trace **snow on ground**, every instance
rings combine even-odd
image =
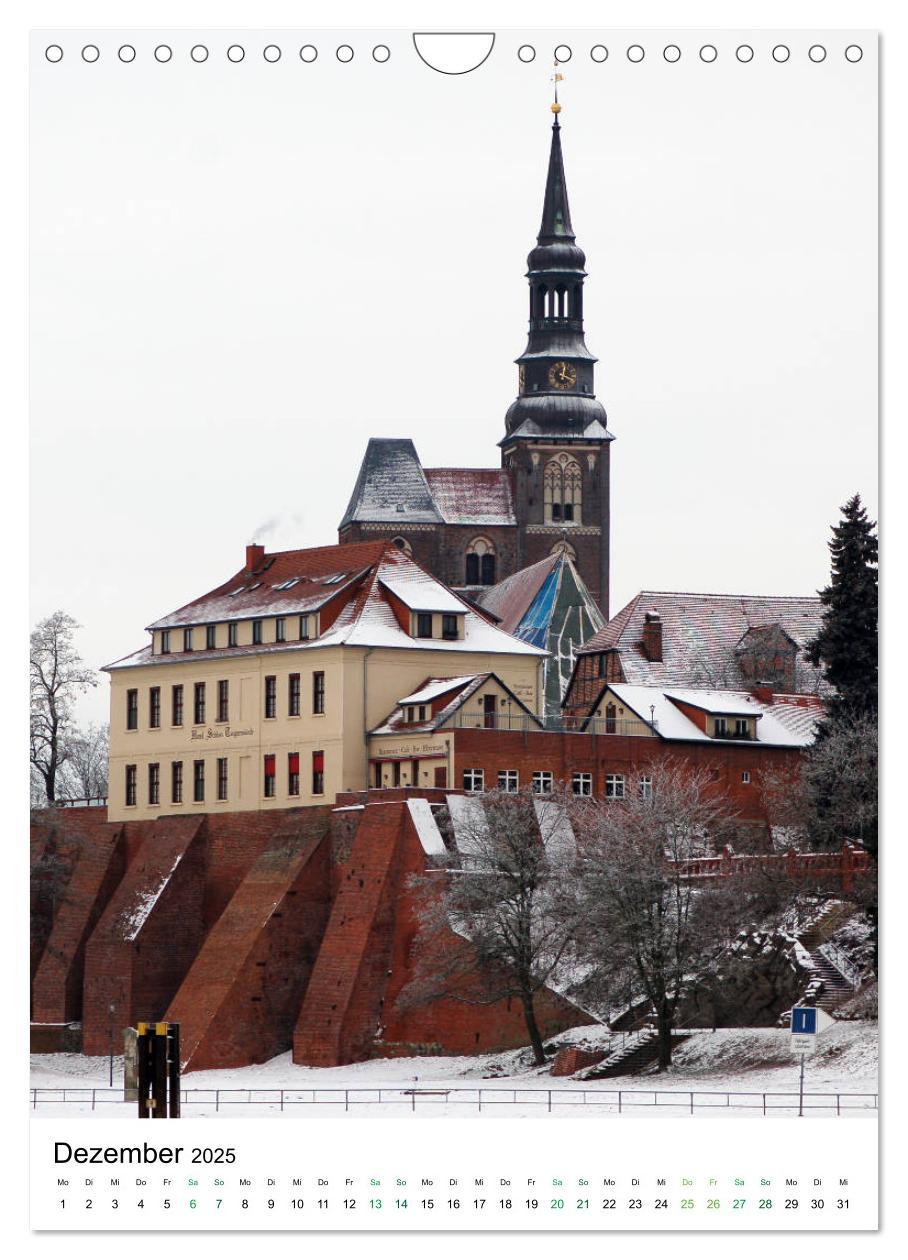
[[[289,1051],[263,1064],[243,1068],[189,1072],[181,1083],[194,1103],[183,1107],[183,1116],[290,1117],[425,1115],[517,1117],[548,1114],[548,1090],[552,1090],[552,1114],[601,1116],[618,1113],[618,1090],[622,1091],[621,1113],[644,1117],[690,1114],[691,1092],[696,1115],[762,1115],[762,1095],[767,1092],[770,1114],[790,1116],[797,1105],[799,1061],[790,1051],[787,1030],[757,1028],[695,1032],[675,1050],[673,1066],[666,1072],[587,1081],[551,1077],[548,1068],[534,1068],[527,1049],[492,1055],[383,1059],[333,1068],[315,1068],[292,1064]],[[870,1118],[877,1089],[877,1025],[850,1020],[823,1033],[817,1054],[808,1058],[805,1084],[809,1116],[836,1114],[835,1094],[860,1095],[843,1114]],[[135,1105],[106,1101],[109,1096],[98,1092],[92,1113],[91,1090],[108,1090],[108,1058],[58,1054],[32,1056],[31,1088],[39,1090],[35,1115],[54,1117],[82,1114],[134,1116]],[[586,1027],[566,1031],[547,1044],[591,1046],[606,1040],[605,1031]],[[114,1088],[122,1086],[123,1058],[114,1059]],[[282,1112],[277,1090],[293,1091]],[[747,1094],[747,1098],[725,1099],[725,1093]],[[411,1090],[453,1092],[412,1095]],[[344,1090],[348,1090],[349,1111],[344,1109]]]

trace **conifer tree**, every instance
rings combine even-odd
[[[878,707],[878,541],[874,531],[876,523],[869,520],[859,495],[854,495],[842,508],[842,519],[834,528],[829,546],[832,558],[831,582],[819,595],[825,610],[820,631],[807,648],[807,658],[815,665],[821,665],[826,678],[836,691],[828,704],[829,719],[834,721],[847,715],[876,717]]]

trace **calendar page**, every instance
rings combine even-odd
[[[864,29],[166,27],[43,26],[30,34],[31,727],[30,1128],[31,1226],[34,1231],[537,1231],[868,1231],[877,1229],[878,1066],[877,729],[877,31]]]

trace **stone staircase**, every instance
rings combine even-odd
[[[658,1037],[655,1030],[647,1028],[631,1034],[625,1039],[600,1062],[579,1075],[579,1079],[597,1079],[638,1074],[658,1059]],[[688,1038],[686,1034],[672,1033],[672,1042],[673,1048]]]
[[[835,933],[856,911],[848,902],[830,902],[799,936],[800,943],[809,954],[811,961],[811,974],[806,990],[799,1004],[816,1006],[830,1013],[854,994],[854,984],[833,961],[821,949]]]

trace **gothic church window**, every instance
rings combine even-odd
[[[580,466],[576,459],[566,454],[560,454],[546,465],[544,473],[544,518],[546,523],[564,523],[579,524],[582,518],[582,475]]]
[[[481,537],[473,540],[467,548],[465,570],[465,584],[469,586],[475,586],[479,585],[488,586],[494,585],[496,581],[496,559],[494,546],[489,540]]]

